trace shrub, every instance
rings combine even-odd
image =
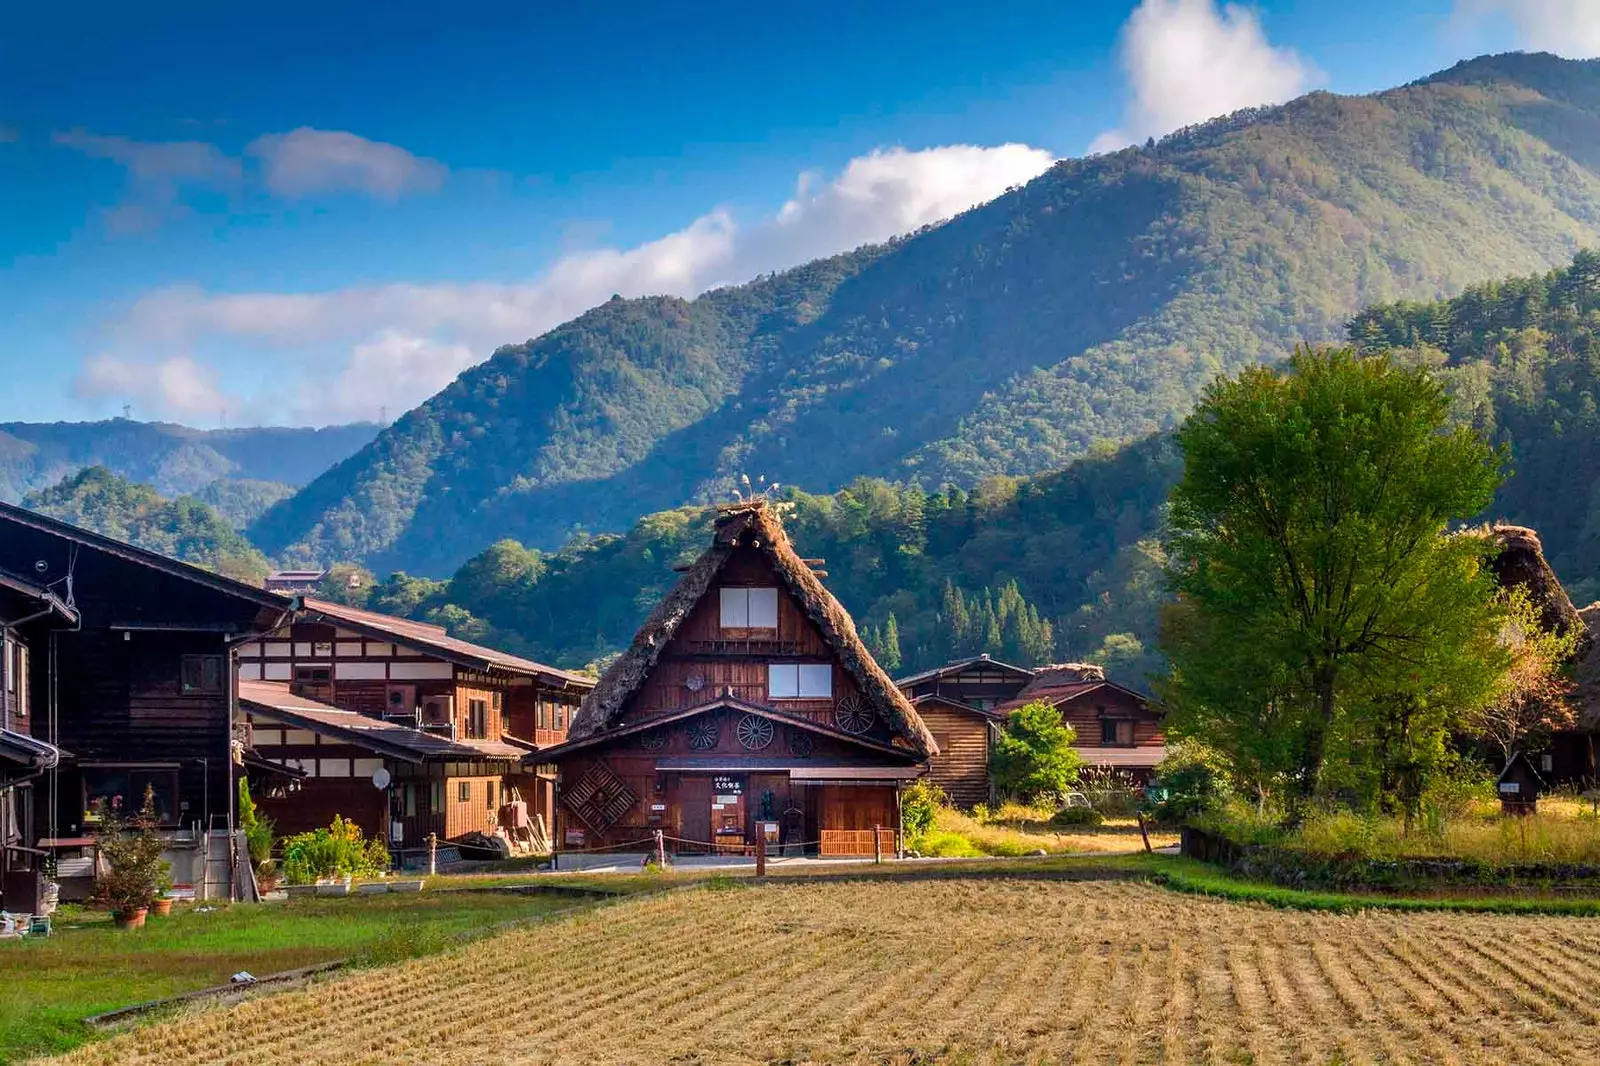
[[[389,864],[389,852],[381,839],[365,840],[359,826],[336,815],[330,827],[288,837],[283,842],[283,874],[290,885],[314,884],[318,879],[329,878],[373,876],[387,871]]]
[[[985,854],[963,835],[948,830],[932,829],[919,838],[914,847],[921,855],[931,857],[980,857]]]
[[[1104,820],[1104,815],[1099,811],[1091,807],[1080,807],[1066,807],[1057,812],[1050,820],[1051,825],[1059,827],[1076,826],[1100,826]]]
[[[141,808],[131,819],[125,818],[118,806],[97,800],[95,809],[99,822],[97,838],[100,853],[109,869],[96,878],[96,896],[98,901],[113,911],[124,912],[148,908],[157,896],[163,883],[170,884],[170,866],[161,857],[165,845],[157,834],[153,790],[147,786]]]
[[[1232,791],[1227,761],[1221,753],[1197,741],[1185,740],[1172,747],[1155,771],[1155,791],[1161,798],[1152,805],[1152,814],[1159,823],[1170,825],[1188,822],[1204,812],[1218,810],[1232,797]]]
[[[272,867],[271,855],[274,841],[273,822],[258,813],[250,793],[247,779],[241,777],[238,784],[238,824],[245,837],[250,859],[258,878],[265,878],[270,874]]]
[[[1002,792],[1027,799],[1070,791],[1076,782],[1081,762],[1075,747],[1076,731],[1064,722],[1058,709],[1044,701],[1034,701],[1012,712],[992,751],[993,778]]]
[[[948,806],[948,798],[940,786],[926,778],[918,780],[901,793],[901,823],[907,846],[920,849],[918,841],[931,829],[938,811]]]

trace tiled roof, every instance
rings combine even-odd
[[[440,657],[470,668],[483,670],[494,669],[533,676],[542,675],[585,690],[594,687],[596,679],[526,659],[495,649],[451,637],[443,627],[423,622],[395,617],[311,597],[304,597],[302,601],[306,611],[322,615],[348,627],[381,635],[408,646],[433,652]]]
[[[451,738],[363,715],[293,694],[285,684],[257,681],[239,681],[239,697],[241,704],[289,724],[383,754],[414,762],[430,759],[519,759],[526,754],[525,749],[499,741]]]

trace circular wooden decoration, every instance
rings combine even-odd
[[[814,738],[810,733],[802,732],[791,728],[788,733],[788,749],[791,755],[801,758],[809,757],[814,749]]]
[[[720,738],[720,728],[714,717],[704,716],[691,723],[688,728],[688,737],[689,745],[692,750],[703,751],[712,749],[716,747]]]
[[[688,676],[685,680],[685,686],[688,691],[693,692],[700,692],[706,686],[706,679],[702,674],[696,673]]]
[[[664,749],[667,743],[668,735],[666,729],[653,729],[640,734],[638,742],[642,750],[654,752]]]
[[[834,713],[835,723],[842,731],[855,735],[860,735],[870,730],[875,721],[875,713],[871,707],[861,696],[852,694],[842,697],[836,704]]]
[[[759,715],[745,714],[736,725],[736,736],[743,747],[749,750],[760,750],[766,748],[772,741],[774,734],[774,727],[770,720]]]

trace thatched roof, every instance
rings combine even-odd
[[[1577,709],[1580,729],[1600,729],[1600,604],[1593,604],[1581,611],[1576,608],[1543,554],[1541,542],[1535,530],[1526,527],[1498,524],[1488,528],[1488,535],[1498,542],[1499,549],[1489,562],[1501,587],[1509,588],[1520,585],[1528,590],[1531,600],[1540,610],[1542,624],[1548,629],[1559,633],[1579,632],[1578,644],[1572,665],[1575,684],[1572,699]]]
[[[1489,562],[1502,589],[1521,586],[1527,589],[1533,603],[1541,611],[1541,621],[1546,630],[1565,634],[1576,630],[1581,633],[1579,655],[1589,651],[1590,640],[1587,629],[1555,573],[1546,560],[1538,534],[1531,528],[1496,523],[1487,532],[1499,544],[1499,549]]]
[[[718,573],[740,545],[757,546],[821,633],[875,710],[920,755],[937,754],[937,745],[912,705],[876,662],[857,633],[851,616],[794,550],[772,506],[759,498],[719,508],[711,544],[646,620],[627,650],[612,662],[594,689],[586,695],[569,728],[569,739],[579,740],[602,731],[611,725],[653,669],[661,653],[704,596],[712,589]]]

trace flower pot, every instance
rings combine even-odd
[[[124,909],[112,912],[117,929],[128,930],[143,928],[146,920],[147,908],[136,908]]]
[[[350,884],[346,882],[335,882],[330,884],[320,884],[315,887],[315,895],[320,896],[347,896],[350,891]]]
[[[160,917],[166,917],[171,915],[173,907],[173,901],[169,898],[162,898],[154,900],[149,911],[155,916]]]
[[[387,883],[389,892],[421,892],[425,883],[420,879],[413,880],[398,880]]]
[[[285,890],[289,899],[308,897],[316,895],[318,886],[314,885],[288,885]]]
[[[390,891],[390,887],[387,883],[381,882],[368,882],[357,885],[355,890],[361,895],[385,894]]]

